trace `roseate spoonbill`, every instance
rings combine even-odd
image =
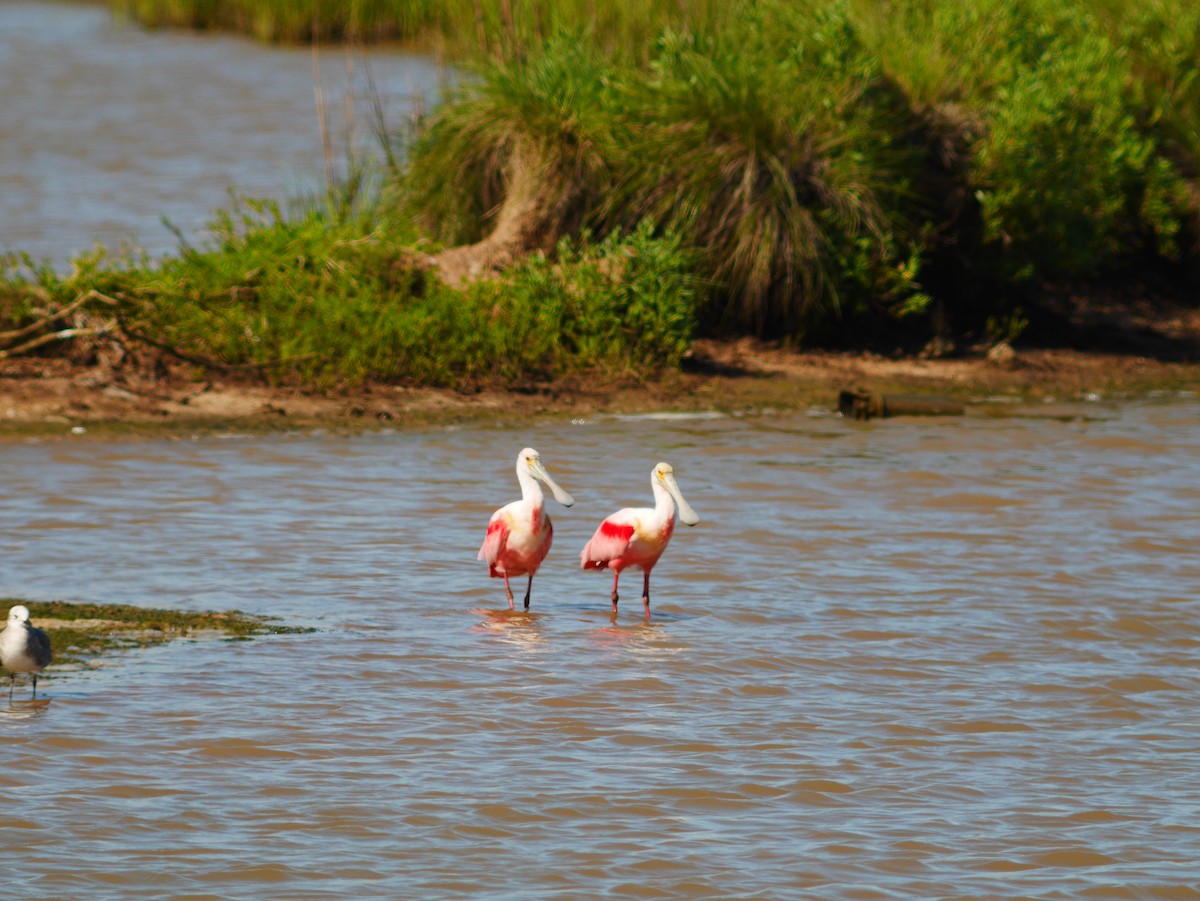
[[[37,673],[50,663],[52,657],[50,640],[45,632],[31,624],[28,608],[20,604],[10,609],[6,626],[0,633],[0,663],[10,674],[10,697],[11,699],[16,673],[31,673],[33,680],[33,694],[36,698]]]
[[[506,594],[510,609],[514,608],[513,594],[509,585],[509,576],[529,575],[524,601],[525,610],[529,608],[532,579],[551,547],[553,530],[549,516],[545,514],[543,493],[536,480],[542,481],[549,487],[557,501],[567,507],[574,505],[574,499],[551,478],[541,461],[540,453],[531,448],[524,448],[517,457],[516,472],[522,491],[522,498],[499,509],[490,518],[485,539],[478,553],[478,559],[487,561],[490,577],[504,577]]]
[[[612,596],[613,614],[617,612],[619,575],[625,568],[639,565],[644,573],[643,601],[647,618],[650,614],[649,591],[650,573],[667,546],[674,529],[677,504],[680,519],[689,526],[695,525],[700,519],[680,493],[671,465],[661,461],[652,469],[651,480],[655,501],[655,508],[624,508],[606,518],[580,553],[583,569],[611,569],[614,573]]]

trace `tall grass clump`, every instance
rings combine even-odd
[[[862,50],[840,4],[809,14],[786,4],[741,4],[736,22],[714,34],[666,30],[655,44],[648,67],[642,68],[602,55],[580,34],[560,36],[526,59],[485,66],[432,114],[413,146],[401,194],[413,215],[443,241],[478,241],[489,228],[498,240],[514,220],[523,223],[525,249],[546,250],[557,236],[588,227],[600,236],[645,222],[677,235],[696,252],[699,277],[712,286],[705,316],[714,326],[763,334],[797,334],[822,327],[832,317],[890,305],[895,311],[920,302],[905,206],[906,148],[892,140],[893,114],[903,110]]]
[[[836,3],[810,10],[766,3],[745,11],[738,27],[710,35],[665,33],[646,77],[632,80],[628,105],[634,121],[619,188],[606,204],[607,216],[647,218],[684,235],[703,255],[704,276],[717,286],[708,317],[721,327],[758,334],[797,335],[822,330],[831,319],[853,320],[873,303],[899,308],[920,298],[911,272],[905,269],[910,238],[906,191],[912,160],[893,136],[901,127],[897,102],[863,48],[842,6]]]
[[[622,126],[614,106],[616,68],[577,36],[552,39],[545,51],[529,61],[491,64],[477,70],[473,79],[457,88],[418,130],[418,137],[410,149],[408,172],[400,187],[401,201],[433,238],[451,244],[480,240],[489,231],[500,231],[505,239],[522,240],[531,249],[551,249],[561,236],[583,227],[586,212],[596,207],[613,180],[613,154]]]

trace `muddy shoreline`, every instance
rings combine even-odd
[[[0,438],[204,432],[234,429],[248,431],[414,427],[493,422],[544,416],[711,410],[729,413],[836,407],[838,392],[845,389],[943,396],[966,401],[998,396],[1028,399],[1129,398],[1152,393],[1200,390],[1200,362],[1163,360],[1137,354],[1053,349],[1026,349],[998,354],[975,353],[949,359],[891,358],[865,353],[799,352],[748,341],[697,341],[683,371],[648,381],[629,373],[536,386],[524,391],[457,391],[377,385],[351,391],[317,392],[201,377],[179,370],[155,373],[114,372],[76,364],[66,358],[5,360],[0,365]]]

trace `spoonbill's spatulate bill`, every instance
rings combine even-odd
[[[538,481],[547,485],[558,502],[570,508],[574,499],[551,478],[541,461],[540,453],[531,448],[524,448],[517,457],[516,471],[523,497],[499,509],[491,517],[484,541],[477,558],[488,563],[490,577],[503,577],[510,610],[515,606],[509,582],[509,576],[528,575],[528,581],[523,608],[529,609],[532,579],[551,547],[553,531],[550,519],[544,509],[544,497]]]
[[[31,624],[28,609],[21,604],[10,608],[6,626],[0,633],[0,663],[10,674],[10,699],[12,695],[16,674],[21,673],[31,673],[33,681],[33,696],[36,697],[37,674],[51,662],[52,656],[50,640],[45,632]]]
[[[680,520],[691,527],[700,519],[680,493],[671,465],[661,461],[650,474],[655,500],[654,508],[624,508],[606,518],[581,552],[581,562],[584,569],[611,569],[614,573],[612,593],[612,608],[615,616],[618,603],[618,584],[620,573],[631,566],[640,566],[644,573],[643,601],[647,618],[650,614],[650,572],[667,547],[674,529],[677,506]]]

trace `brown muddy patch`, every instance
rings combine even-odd
[[[835,408],[840,390],[851,389],[947,396],[969,403],[968,415],[1012,415],[1015,411],[996,401],[1040,401],[1036,410],[1022,409],[1020,415],[1061,416],[1069,420],[1085,415],[1076,407],[1051,408],[1044,400],[1136,396],[1152,391],[1192,390],[1200,385],[1200,364],[1161,362],[1141,357],[1059,350],[1033,350],[1021,353],[1022,367],[998,367],[982,355],[949,360],[891,359],[865,353],[796,352],[745,339],[726,341],[696,340],[684,372],[637,378],[599,374],[572,378],[522,391],[481,390],[468,392],[392,385],[369,385],[342,391],[283,387],[195,372],[193,367],[161,358],[147,370],[86,366],[66,358],[0,360],[0,438],[173,433],[194,434],[234,429],[255,432],[321,428],[355,430],[433,425],[481,425],[567,415],[576,418],[615,413],[719,411],[733,413]]]

